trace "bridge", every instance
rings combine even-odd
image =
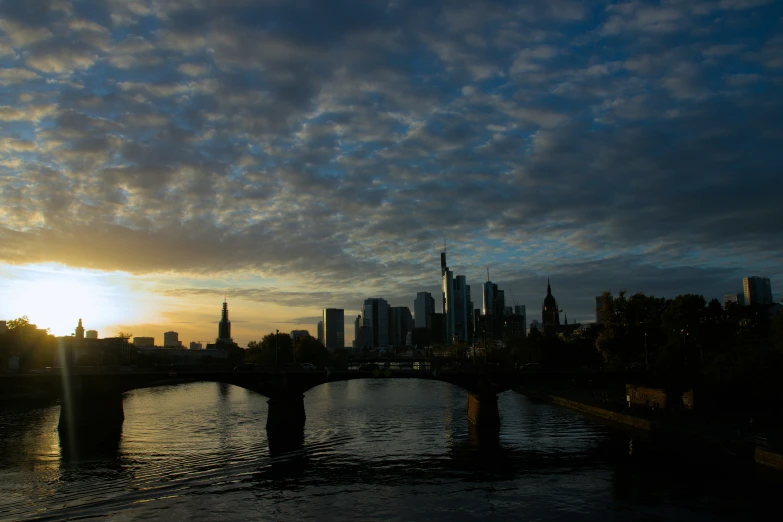
[[[138,388],[198,382],[215,382],[229,384],[250,390],[269,398],[266,426],[269,437],[303,432],[306,416],[303,397],[306,391],[324,383],[358,379],[426,379],[446,382],[464,389],[467,396],[466,414],[469,421],[482,433],[496,434],[501,424],[497,404],[497,394],[510,389],[539,382],[624,383],[629,377],[626,373],[552,370],[516,370],[489,366],[448,369],[371,368],[347,370],[303,370],[298,368],[233,370],[217,369],[159,369],[124,371],[93,368],[53,368],[43,372],[0,376],[0,394],[34,391],[59,398],[61,406],[59,429],[61,434],[122,425],[124,418],[121,394]]]

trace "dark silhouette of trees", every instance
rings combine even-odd
[[[327,366],[330,361],[331,355],[327,349],[318,340],[311,336],[304,336],[299,338],[294,348],[297,362],[302,363],[311,363],[320,367]]]
[[[245,357],[245,362],[258,364],[262,366],[271,367],[281,367],[295,363],[294,358],[293,344],[290,335],[285,333],[275,333],[271,332],[262,338],[260,342],[254,341],[249,342]]]

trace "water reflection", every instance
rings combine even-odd
[[[728,465],[703,455],[697,447],[687,448],[640,433],[625,431],[511,392],[500,395],[501,433],[488,440],[465,419],[466,397],[464,391],[436,381],[371,380],[324,384],[309,391],[304,400],[307,416],[305,427],[280,437],[266,430],[267,399],[243,389],[206,383],[137,390],[124,396],[125,423],[107,433],[81,433],[73,440],[57,433],[58,405],[49,405],[9,413],[0,409],[0,518],[19,519],[35,516],[38,509],[55,519],[113,515],[120,519],[152,518],[245,520],[249,518],[373,520],[563,519],[582,518],[713,520],[720,517],[745,521],[751,512],[776,509],[776,493],[783,485],[782,477],[751,466]]]

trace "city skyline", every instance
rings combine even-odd
[[[355,312],[368,296],[382,296],[392,306],[412,306],[416,292],[429,291],[439,305],[443,289],[438,260],[445,238],[450,269],[466,278],[475,305],[489,265],[493,282],[535,314],[550,277],[559,305],[573,322],[592,319],[596,294],[623,289],[660,296],[697,292],[710,299],[743,292],[741,279],[755,274],[783,281],[783,245],[778,229],[783,102],[778,95],[782,69],[781,4],[756,0],[585,4],[568,0],[520,3],[371,3],[297,9],[288,5],[156,2],[63,2],[4,2],[0,12],[0,318],[23,316],[61,336],[71,332],[78,318],[105,336],[124,330],[143,337],[175,329],[185,341],[212,341],[218,328],[214,305],[227,295],[232,307],[232,336],[242,345],[274,330],[314,329],[323,308],[344,308],[346,344],[351,342]]]

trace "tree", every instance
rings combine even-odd
[[[7,327],[9,331],[30,326],[29,318],[25,315],[15,319],[9,320],[7,323]]]
[[[278,332],[265,335],[260,342],[252,341],[248,344],[248,348],[245,354],[245,361],[271,367],[280,367],[294,363],[294,355],[291,337],[287,334]]]
[[[129,332],[123,332],[121,331],[116,334],[117,339],[118,338],[123,339],[126,341],[132,338],[133,334]]]
[[[330,353],[318,340],[311,336],[304,336],[299,338],[295,346],[296,360],[302,363],[308,362],[320,366],[326,366],[330,359]]]

